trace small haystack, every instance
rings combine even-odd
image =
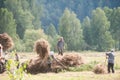
[[[65,54],[62,59],[61,62],[62,63],[66,66],[71,66],[72,67],[80,65],[84,63],[83,57],[78,54]]]
[[[0,34],[0,43],[3,47],[4,52],[5,51],[11,48],[12,46],[13,48],[13,41],[11,37],[6,33],[2,33],[4,34]]]
[[[96,74],[103,74],[107,72],[107,69],[105,65],[101,64],[98,64],[94,67],[93,72]]]
[[[39,40],[38,40],[35,42],[34,49],[38,55],[38,56],[30,60],[29,64],[28,62],[27,70],[28,72],[33,74],[41,72],[46,72],[48,68],[48,66],[47,61],[50,49],[49,44],[46,40],[42,39],[41,39]]]

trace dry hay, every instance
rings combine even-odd
[[[97,64],[94,68],[93,71],[94,73],[99,74],[103,74],[107,72],[107,69],[105,65],[101,64]]]
[[[34,46],[34,50],[37,52],[38,56],[33,58],[34,59],[31,59],[27,66],[27,72],[31,73],[35,74],[33,73],[46,72],[48,68],[48,66],[47,61],[50,49],[48,41],[44,40],[45,39],[41,39],[36,41]]]
[[[47,62],[42,60],[39,56],[38,56],[34,58],[30,60],[30,61],[27,66],[27,72],[32,74],[36,74],[42,72],[46,72],[48,68]]]
[[[34,49],[37,53],[42,59],[47,58],[49,53],[50,49],[48,41],[44,40],[45,39],[42,39],[38,40],[35,42]]]
[[[4,52],[5,51],[11,48],[12,46],[13,48],[13,41],[11,37],[6,33],[2,33],[4,34],[0,34],[0,43],[3,47]]]
[[[27,71],[30,73],[34,74],[44,72],[58,72],[58,69],[60,71],[64,69],[68,69],[68,67],[72,66],[76,66],[80,65],[84,63],[83,58],[78,54],[66,54],[63,56],[54,55],[55,57],[56,58],[51,61],[51,69],[49,68],[48,63],[48,57],[44,58],[44,59],[40,57],[40,56],[37,52],[38,56],[36,57],[35,57],[29,61],[27,68]],[[42,47],[41,49],[43,49]]]
[[[80,65],[84,63],[83,57],[76,53],[74,54],[70,53],[72,54],[65,54],[62,59],[61,62],[66,66],[71,66],[72,67]]]

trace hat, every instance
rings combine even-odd
[[[111,49],[111,52],[114,52],[114,49]]]

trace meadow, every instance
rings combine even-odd
[[[97,52],[86,51],[82,52],[79,52],[79,53],[84,59],[85,64],[84,64],[79,67],[71,68],[71,70],[69,71],[62,71],[58,73],[50,73],[52,72],[46,73],[41,73],[33,75],[29,74],[30,75],[26,74],[25,75],[25,80],[89,80],[87,79],[92,80],[120,80],[120,61],[119,63],[120,59],[120,52],[115,52],[115,71],[114,75],[113,73],[107,74],[109,73],[103,74],[96,74],[94,73],[92,68],[98,63],[99,63],[103,64],[107,66],[107,60],[105,56],[105,52]],[[34,54],[32,53],[19,53],[21,57],[21,61],[24,61],[31,58],[35,56],[35,52]],[[0,80],[9,80],[9,78],[7,74],[6,73],[5,71],[3,74],[0,74]],[[73,53],[73,54],[77,52],[65,52],[65,54]]]

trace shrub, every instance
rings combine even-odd
[[[24,72],[26,68],[26,65],[27,63],[23,65],[18,68],[17,65],[18,67],[19,62],[12,59],[8,59],[10,60],[7,60],[6,66],[6,70],[8,75],[10,79],[11,80],[26,80],[23,78],[27,77],[25,75],[25,72]],[[13,57],[15,57],[15,53],[17,52],[13,52],[11,53]]]

